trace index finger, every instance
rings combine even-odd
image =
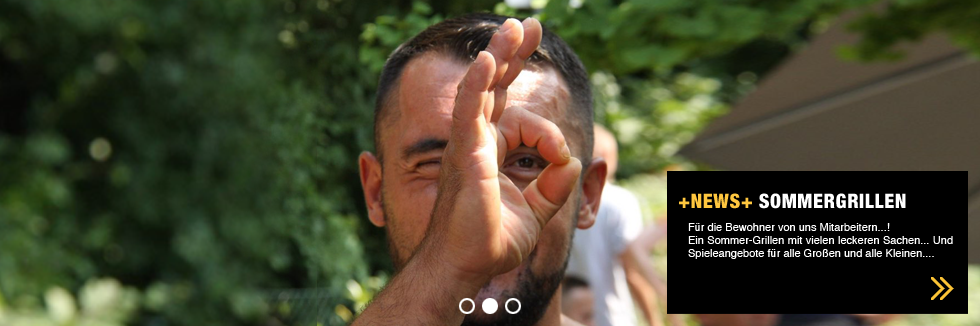
[[[496,71],[491,83],[491,87],[499,81],[504,75],[508,68],[508,64],[518,51],[524,40],[525,33],[521,23],[515,19],[510,18],[505,21],[493,35],[485,50],[491,54],[495,59]]]
[[[542,39],[543,30],[539,21],[533,17],[529,17],[522,22],[524,34],[522,43],[508,63],[509,69],[506,70],[503,76],[496,84],[497,89],[506,89],[516,78],[523,69],[526,61],[538,48]]]
[[[543,36],[543,30],[539,21],[532,17],[528,17],[521,23],[524,30],[524,40],[517,52],[515,56],[519,56],[523,61],[530,57],[539,46]]]
[[[509,58],[506,69],[503,73],[502,77],[496,83],[492,92],[494,100],[491,114],[491,121],[494,122],[498,121],[506,105],[507,95],[507,89],[511,84],[524,69],[526,60],[536,51],[539,46],[542,39],[543,30],[538,20],[529,17],[522,22],[523,32],[524,32],[523,41],[513,56]]]

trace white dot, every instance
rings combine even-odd
[[[492,314],[496,312],[498,308],[498,304],[496,300],[492,298],[486,298],[482,304],[482,308],[484,312],[488,314]]]

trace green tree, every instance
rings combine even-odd
[[[164,320],[183,325],[258,322],[270,312],[266,298],[272,289],[321,287],[329,295],[328,306],[351,303],[343,294],[348,280],[368,277],[361,239],[370,239],[359,223],[355,157],[360,149],[370,146],[370,101],[374,77],[360,69],[355,52],[360,21],[375,14],[350,2],[320,1],[51,1],[0,1],[0,60],[4,111],[0,143],[0,290],[11,307],[36,305],[30,299],[54,286],[75,289],[89,278],[110,276],[154,296],[145,306],[143,321]]]

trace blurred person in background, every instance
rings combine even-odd
[[[569,318],[586,326],[595,326],[594,315],[594,296],[586,280],[573,276],[567,275],[562,283],[562,313]]]
[[[658,297],[666,298],[666,286],[655,271],[649,255],[656,232],[643,230],[641,207],[636,197],[626,189],[613,184],[618,158],[618,145],[612,133],[603,127],[595,125],[593,157],[602,158],[607,162],[607,179],[595,224],[592,228],[576,231],[566,273],[587,280],[595,296],[595,324],[602,326],[624,326],[637,325],[634,300],[651,326],[664,325],[658,302]]]

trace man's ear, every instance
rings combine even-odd
[[[360,154],[359,159],[360,180],[361,182],[368,213],[369,220],[376,226],[382,227],[386,224],[382,201],[382,171],[380,162],[372,153],[365,151]]]
[[[607,168],[607,164],[604,159],[597,157],[592,160],[584,174],[582,182],[582,198],[578,216],[578,222],[576,226],[580,229],[586,229],[592,226],[595,222],[601,199],[602,192],[606,181]]]

